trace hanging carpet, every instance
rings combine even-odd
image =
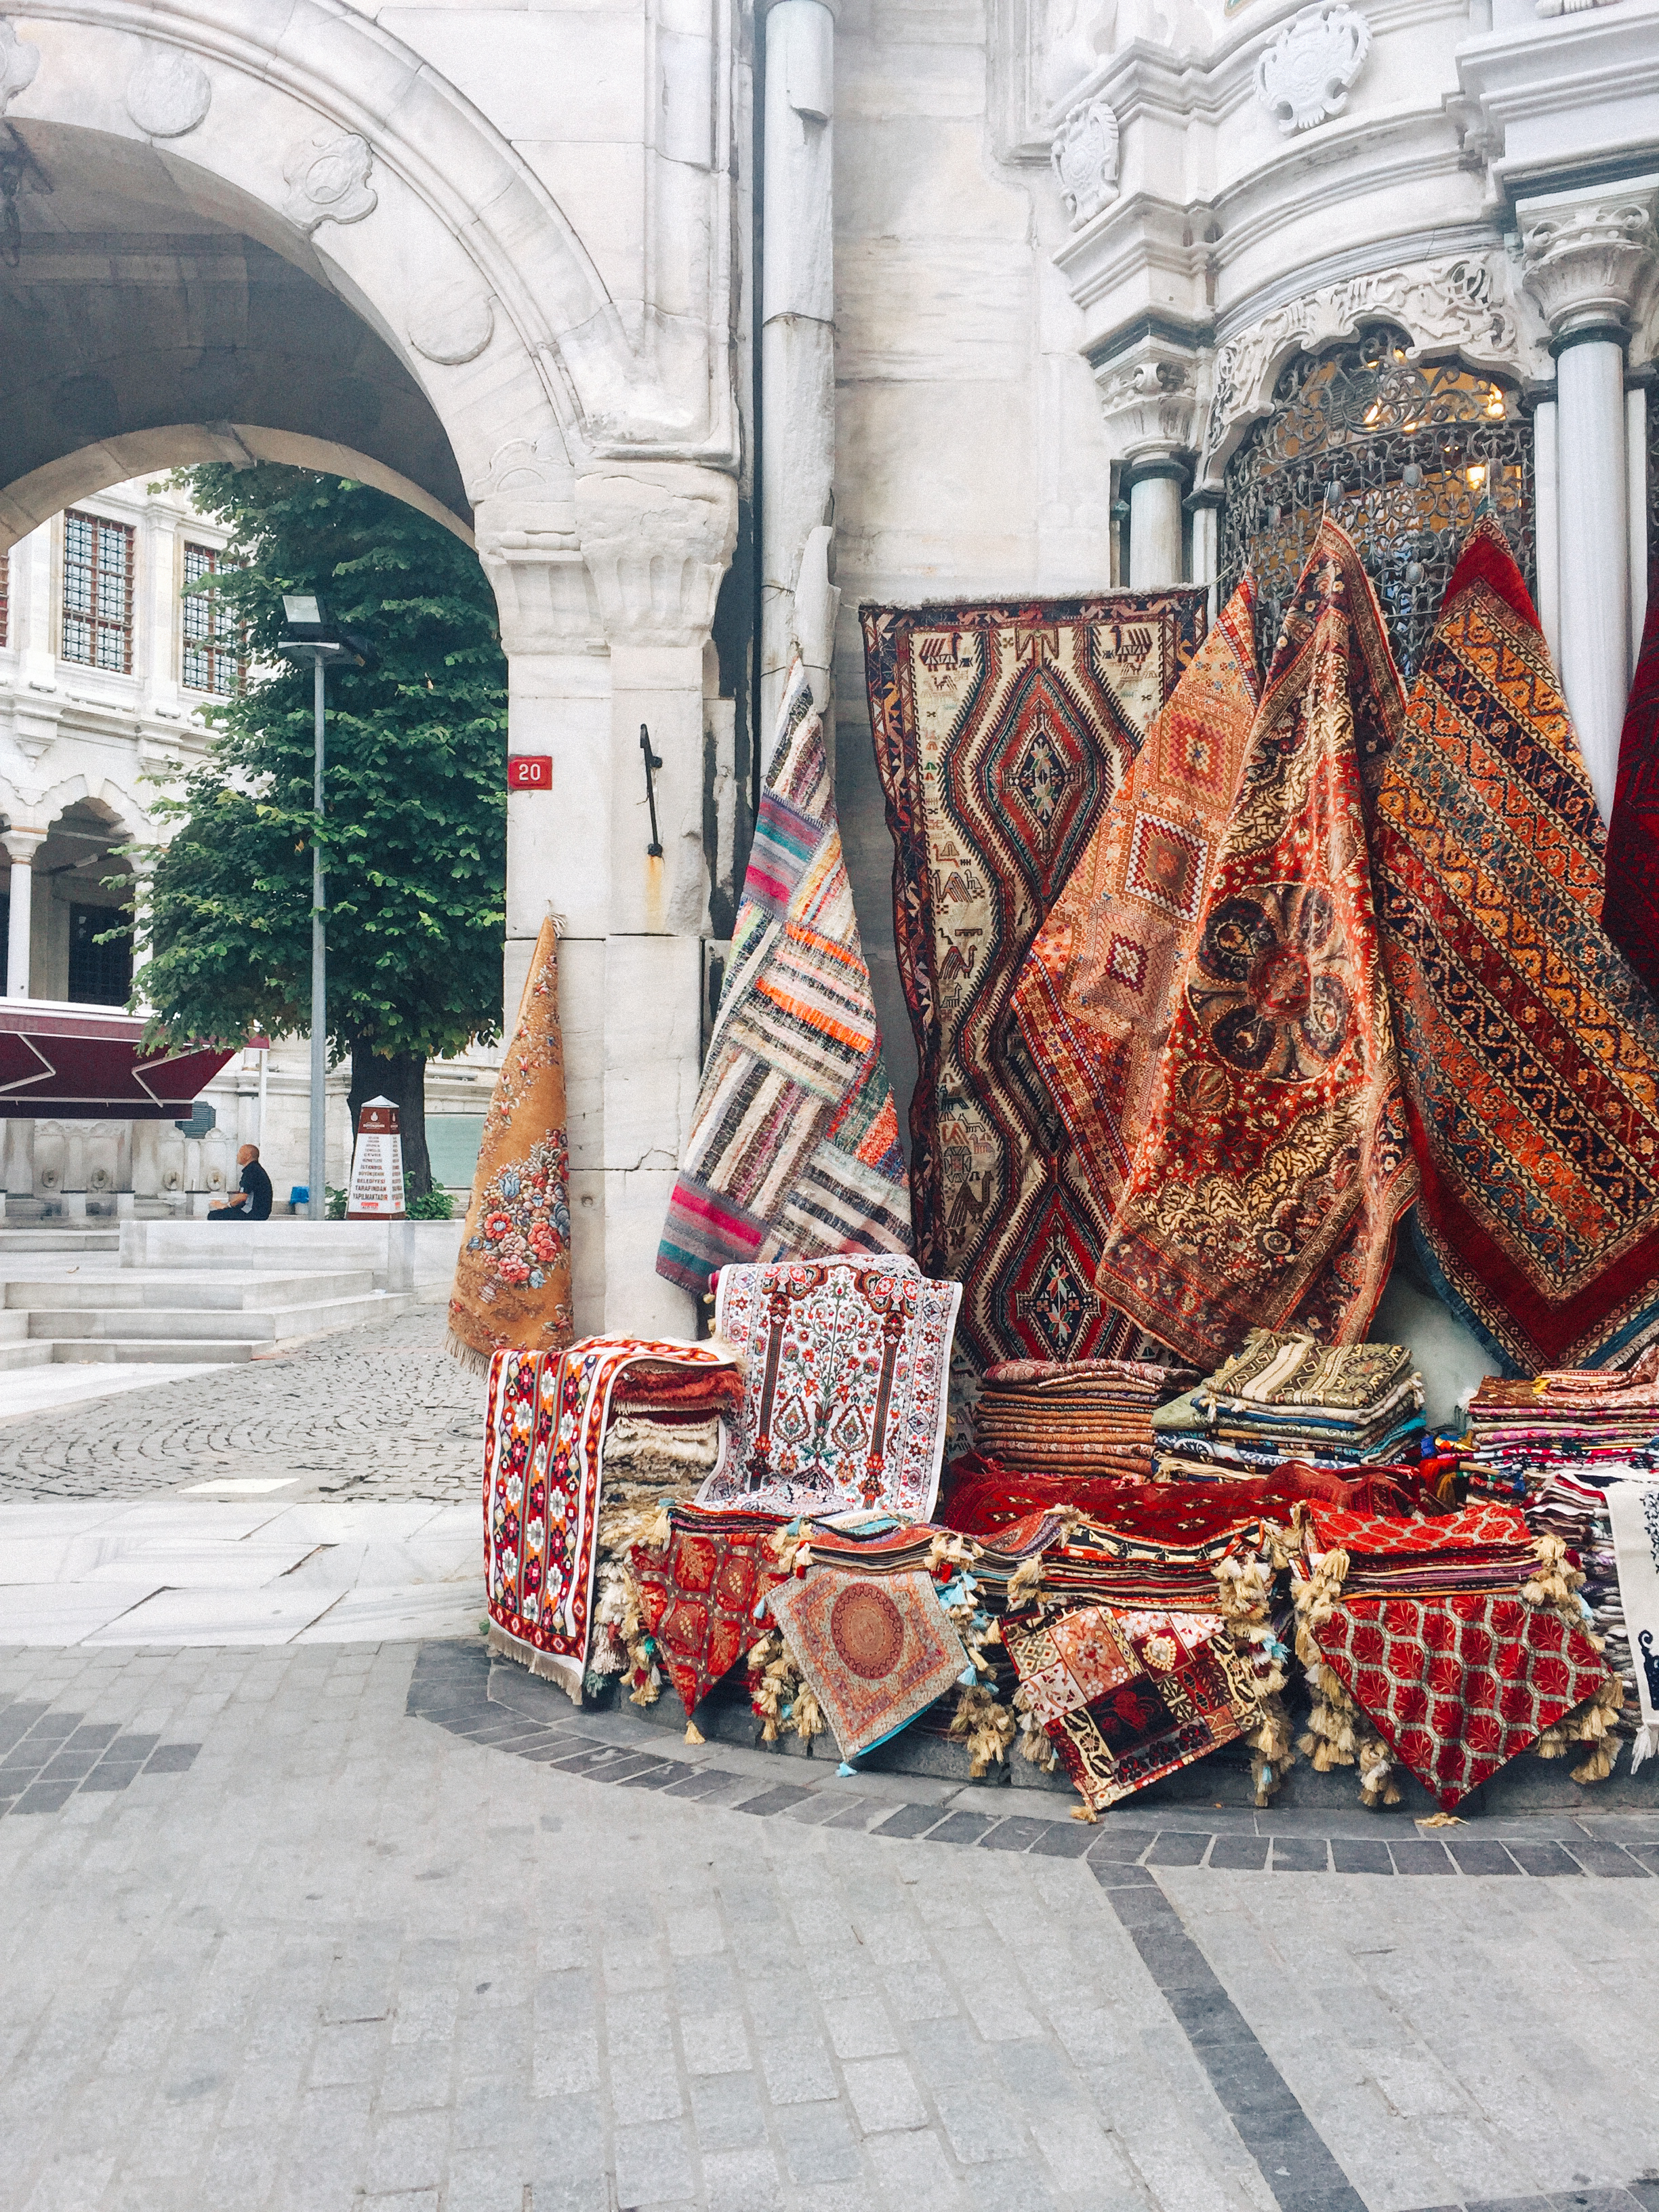
[[[489,1647],[559,1684],[580,1705],[592,1623],[605,1434],[616,1379],[637,1362],[648,1369],[731,1368],[734,1355],[720,1345],[590,1337],[561,1352],[498,1352],[490,1366],[485,1427],[483,1504]]]
[[[1322,524],[1287,615],[1247,749],[1238,796],[1202,895],[1152,1109],[1096,1276],[1101,1292],[1153,1336],[1200,1365],[1218,1365],[1250,1326],[1288,1327],[1343,1345],[1364,1336],[1391,1260],[1396,1221],[1416,1192],[1373,910],[1361,799],[1360,757],[1386,748],[1401,726],[1401,696],[1375,597],[1352,541],[1328,517]]]
[[[1650,592],[1644,633],[1622,731],[1613,810],[1607,833],[1603,922],[1607,932],[1653,994],[1659,994],[1659,578],[1656,574]]]
[[[722,1268],[717,1279],[714,1330],[746,1363],[741,1412],[722,1425],[721,1458],[697,1498],[700,1505],[819,1517],[858,1508],[880,1509],[906,1521],[926,1521],[936,1495],[944,1447],[950,1350],[961,1285],[927,1280],[906,1261],[843,1259]]]
[[[543,923],[528,971],[513,1036],[503,1055],[485,1122],[449,1305],[448,1327],[452,1350],[482,1372],[494,1353],[504,1350],[547,1351],[569,1344],[573,1336],[568,1164],[564,1064],[557,999],[557,940],[551,920]]]
[[[1426,1262],[1452,1310],[1517,1373],[1625,1359],[1659,1334],[1659,1018],[1648,990],[1600,926],[1604,842],[1595,798],[1529,598],[1498,523],[1478,524],[1455,569],[1411,702],[1406,732],[1383,764],[1373,818],[1380,918],[1423,1190],[1415,1218]]]
[[[669,1509],[670,1538],[659,1551],[646,1542],[635,1547],[630,1556],[644,1620],[656,1644],[656,1655],[690,1717],[708,1693],[764,1633],[764,1624],[755,1617],[757,1601],[788,1576],[777,1560],[772,1544],[782,1522],[753,1514],[714,1514],[678,1506]]]
[[[656,1271],[699,1296],[723,1264],[859,1250],[909,1252],[909,1197],[895,1108],[848,876],[821,723],[798,660],[786,690],[778,744],[763,791],[724,988],[702,1074],[684,1162],[674,1187]]]
[[[1012,1015],[1012,990],[1036,932],[1084,854],[1148,726],[1196,652],[1203,628],[1203,591],[1189,588],[1079,600],[861,610],[877,763],[895,844],[895,923],[899,966],[921,1062],[910,1111],[912,1199],[919,1259],[926,1270],[963,1281],[963,1346],[977,1366],[1014,1357],[1067,1361],[1132,1349],[1139,1333],[1101,1304],[1092,1277],[1107,1221]]]
[[[1109,1224],[1146,1120],[1206,880],[1231,813],[1261,688],[1254,636],[1255,586],[1247,576],[1152,726],[1086,849],[1038,933],[1016,983],[1012,1002],[1024,1050],[1039,1070],[1069,1137],[1099,1221]]]
[[[875,1578],[823,1566],[768,1595],[767,1609],[835,1735],[844,1760],[850,1760],[896,1733],[952,1687],[972,1664],[929,1575],[917,1571]]]

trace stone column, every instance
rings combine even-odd
[[[1560,654],[1559,528],[1557,405],[1553,399],[1538,402],[1534,415],[1534,505],[1538,613],[1552,656],[1559,668]]]
[[[46,831],[13,827],[0,836],[11,861],[9,890],[9,898],[6,993],[9,998],[27,999],[30,994],[33,886],[33,862],[46,838]]]
[[[1659,237],[1654,226],[1659,179],[1649,178],[1612,190],[1545,195],[1517,203],[1526,283],[1549,323],[1557,368],[1557,468],[1560,671],[1563,687],[1604,817],[1611,812],[1630,667],[1630,542],[1624,356],[1632,325],[1659,273]]]
[[[696,1319],[690,1297],[655,1274],[654,1261],[675,1174],[683,1154],[700,1076],[702,939],[708,927],[708,876],[703,836],[704,748],[703,660],[719,589],[736,541],[737,493],[733,479],[691,463],[641,463],[607,465],[577,479],[576,522],[611,654],[608,882],[602,1037],[605,1328],[639,1334],[690,1334]]]
[[[1648,605],[1648,574],[1650,557],[1647,505],[1647,453],[1648,408],[1652,403],[1649,392],[1638,385],[1626,393],[1627,509],[1629,527],[1630,653],[1631,672],[1633,677],[1645,626]]]
[[[1095,371],[1107,430],[1129,502],[1128,577],[1132,589],[1155,588],[1183,581],[1182,501],[1195,441],[1199,400],[1194,356],[1160,333],[1142,337]]]

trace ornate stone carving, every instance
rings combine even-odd
[[[1114,458],[1130,466],[1190,451],[1196,442],[1200,405],[1197,356],[1185,355],[1167,341],[1152,338],[1096,372],[1100,402]]]
[[[1054,138],[1052,164],[1074,229],[1085,225],[1116,196],[1120,152],[1119,126],[1113,112],[1103,99],[1097,96],[1079,103],[1066,114]]]
[[[1518,207],[1526,285],[1558,339],[1577,330],[1607,325],[1628,327],[1638,301],[1659,267],[1659,239],[1655,225],[1656,185],[1648,179],[1642,185],[1599,192],[1575,201],[1554,195]]]
[[[183,136],[198,126],[208,113],[213,90],[206,73],[192,58],[176,49],[166,48],[152,52],[140,64],[127,85],[125,105],[137,128],[151,137],[169,138]]]
[[[1371,35],[1368,21],[1342,0],[1321,0],[1319,4],[1302,9],[1259,57],[1255,75],[1257,94],[1286,137],[1318,125],[1340,112],[1370,49]]]
[[[716,597],[736,540],[737,499],[734,480],[696,464],[642,463],[577,478],[576,504],[582,549],[594,586],[607,636],[612,647],[702,647],[710,632]]]
[[[10,19],[0,15],[0,115],[5,112],[13,99],[32,83],[40,64],[40,46],[19,39]]]
[[[345,225],[362,220],[375,209],[378,196],[368,182],[373,159],[368,143],[357,134],[331,134],[325,131],[302,141],[288,155],[283,173],[290,188],[283,212],[309,236],[325,220]]]
[[[1204,475],[1215,475],[1237,429],[1266,410],[1279,369],[1298,344],[1309,352],[1332,340],[1353,335],[1364,322],[1384,320],[1401,324],[1412,337],[1413,353],[1427,348],[1457,349],[1472,365],[1515,369],[1522,363],[1522,339],[1497,258],[1465,256],[1362,275],[1317,289],[1269,313],[1223,345],[1216,358],[1204,447]]]
[[[574,478],[563,441],[556,428],[534,438],[516,438],[507,441],[491,454],[485,474],[467,483],[467,496],[473,505],[500,493],[562,495],[568,500]]]
[[[481,294],[422,307],[411,315],[407,327],[410,342],[423,356],[439,365],[459,366],[478,357],[489,343],[494,331],[494,307],[489,296]]]

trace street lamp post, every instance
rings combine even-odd
[[[287,632],[278,642],[278,650],[299,664],[309,660],[313,674],[313,811],[319,827],[325,813],[325,671],[331,660],[358,668],[370,666],[373,656],[362,641],[331,625],[317,595],[283,595]],[[313,836],[312,957],[308,1184],[307,1216],[313,1220],[324,1220],[326,1212],[325,1167],[326,1048],[327,1036],[325,888],[320,837]]]

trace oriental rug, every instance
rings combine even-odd
[[[732,1354],[718,1346],[620,1338],[589,1338],[561,1352],[500,1352],[490,1365],[485,1431],[483,1501],[486,1588],[490,1647],[560,1685],[580,1705],[591,1628],[605,1434],[616,1378],[635,1361],[712,1367],[732,1365]]]
[[[1401,1763],[1449,1810],[1602,1685],[1609,1670],[1589,1639],[1547,1609],[1528,1606],[1517,1595],[1471,1591],[1440,1598],[1381,1597],[1343,1600],[1325,1622],[1310,1627],[1318,1650]]]
[[[1632,1747],[1632,1772],[1650,1757],[1659,1756],[1659,1481],[1624,1479],[1607,1482],[1605,1493],[1615,1551],[1618,1591],[1629,1642],[1641,1713],[1641,1724]]]
[[[823,1566],[769,1594],[766,1607],[835,1735],[844,1760],[851,1760],[900,1730],[964,1677],[975,1680],[975,1672],[957,1629],[945,1611],[930,1576],[919,1572],[874,1578]]]
[[[635,1547],[630,1556],[645,1623],[656,1644],[656,1655],[690,1717],[710,1691],[765,1632],[756,1607],[769,1590],[788,1577],[772,1547],[781,1521],[753,1515],[708,1514],[693,1508],[670,1508],[671,1540],[660,1552],[643,1544]]]
[[[1659,576],[1650,589],[1644,633],[1622,731],[1613,810],[1607,833],[1603,922],[1607,932],[1652,994],[1659,994]]]
[[[1533,606],[1498,524],[1477,524],[1455,569],[1412,699],[1405,735],[1383,763],[1373,824],[1381,921],[1422,1188],[1415,1221],[1425,1261],[1448,1304],[1515,1373],[1624,1361],[1659,1334],[1659,1018],[1649,991],[1600,926],[1604,842],[1595,798]]]
[[[1017,1700],[1048,1733],[1087,1808],[1095,1814],[1237,1739],[1256,1716],[1257,1695],[1249,1660],[1234,1648],[1224,1620],[1215,1614],[1131,1610],[1088,1605],[1027,1625],[1005,1620],[1000,1634],[1021,1681]]]
[[[1086,599],[861,611],[876,757],[895,845],[895,926],[899,969],[919,1048],[919,1078],[910,1106],[912,1203],[921,1266],[964,1282],[962,1346],[976,1366],[1017,1356],[1063,1360],[1126,1350],[1138,1334],[1101,1304],[1092,1275],[1107,1221],[1012,1015],[1012,990],[1038,927],[1076,867],[1144,734],[1197,650],[1203,628],[1203,592],[1188,588]]]
[[[503,1350],[548,1351],[568,1345],[574,1335],[565,1077],[559,1012],[556,933],[550,920],[542,925],[524,989],[514,1035],[502,1058],[485,1121],[449,1306],[449,1342],[456,1356],[482,1372],[493,1354]]]
[[[1287,1326],[1339,1344],[1364,1338],[1391,1262],[1396,1222],[1416,1190],[1373,908],[1359,781],[1362,754],[1387,745],[1400,727],[1401,701],[1375,595],[1351,539],[1328,517],[1322,525],[1279,640],[1247,749],[1239,794],[1203,890],[1152,1110],[1096,1275],[1100,1291],[1159,1340],[1204,1367],[1215,1367],[1251,1325]]]
[[[672,1196],[656,1271],[699,1296],[723,1264],[852,1251],[909,1252],[909,1188],[844,857],[823,732],[799,660],[786,689],[778,744],[763,793],[726,981],[702,1074],[686,1154]]]
[[[1069,1137],[1100,1223],[1109,1224],[1148,1115],[1209,872],[1231,811],[1261,688],[1254,636],[1255,585],[1246,577],[1151,727],[1082,857],[1036,935],[1016,983],[1012,1002],[1025,1051],[1039,1071]]]
[[[927,1521],[935,1498],[945,1443],[950,1349],[962,1286],[924,1279],[908,1262],[843,1259],[722,1268],[717,1279],[715,1333],[744,1362],[744,1395],[740,1413],[722,1426],[721,1457],[699,1496],[698,1504],[818,1517],[857,1508],[880,1509],[903,1521]]]

